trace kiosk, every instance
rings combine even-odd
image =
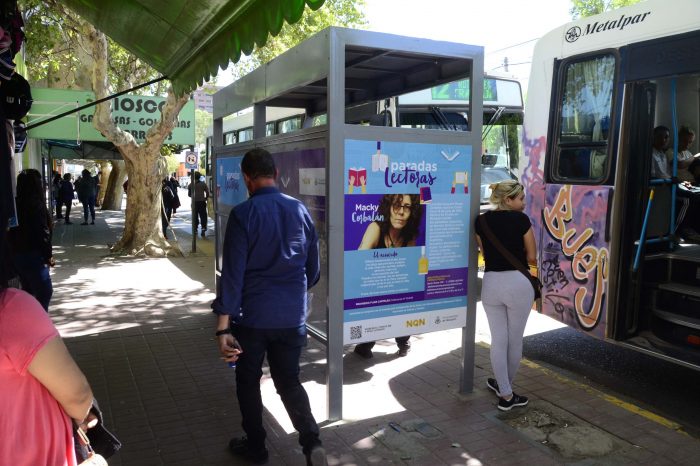
[[[239,166],[244,153],[257,146],[272,152],[279,171],[278,183],[280,190],[303,201],[313,216],[320,240],[322,275],[320,283],[310,290],[308,331],[327,347],[327,403],[329,420],[342,419],[343,345],[454,328],[463,328],[463,350],[460,391],[472,391],[476,293],[477,265],[476,243],[470,239],[473,222],[479,210],[483,82],[483,47],[331,27],[312,37],[215,94],[212,152],[212,179],[215,195],[216,249],[216,284],[220,286],[223,239],[230,209],[248,197]],[[384,103],[387,98],[458,81],[469,84],[442,88],[470,96],[467,131],[402,128],[391,124],[401,117]],[[266,137],[267,111],[276,107],[297,108],[304,116],[301,130]],[[253,106],[253,139],[224,145],[224,118]]]

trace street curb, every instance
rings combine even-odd
[[[522,358],[521,363],[529,368],[538,370],[544,373],[549,377],[561,382],[582,390],[627,411],[645,418],[662,426],[684,435],[690,438],[695,438],[684,430],[682,425],[676,422],[659,415],[609,394],[583,383],[575,381],[528,359]],[[490,348],[490,345],[481,342],[476,343],[484,348]]]

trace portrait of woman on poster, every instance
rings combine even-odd
[[[383,220],[373,222],[368,225],[358,250],[390,248],[395,248],[409,246],[415,246],[419,233],[422,212],[419,194],[385,194],[382,199],[377,212]]]

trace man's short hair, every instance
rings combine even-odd
[[[241,171],[251,179],[261,178],[276,178],[276,167],[273,159],[270,153],[264,149],[256,148],[249,151],[245,154],[241,163]]]
[[[661,125],[654,128],[653,133],[655,137],[662,134],[664,132],[669,132],[670,135],[670,131],[668,127]]]

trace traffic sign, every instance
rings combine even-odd
[[[198,168],[197,159],[197,154],[194,152],[188,151],[186,154],[185,160],[186,168],[189,169],[196,169]]]

